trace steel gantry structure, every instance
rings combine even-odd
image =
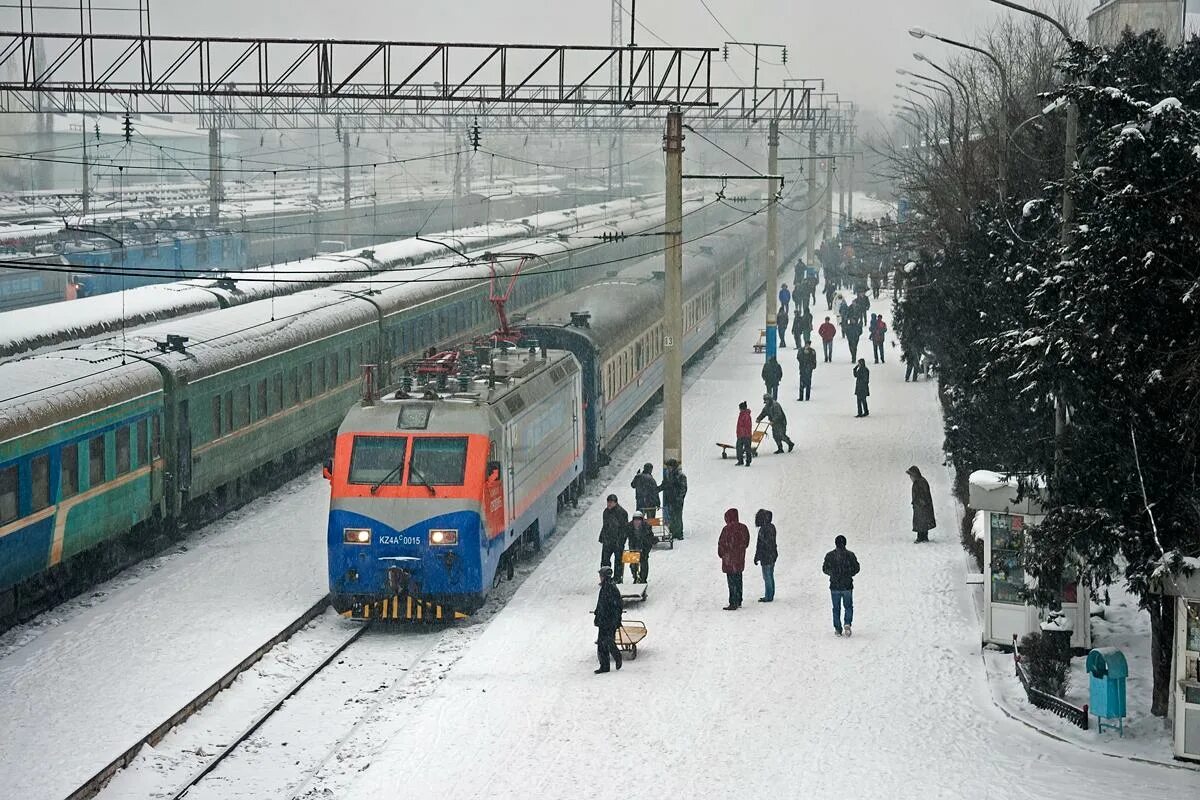
[[[767,333],[774,334],[774,294],[780,267],[777,251],[778,151],[780,130],[809,134],[809,156],[815,154],[817,134],[827,134],[832,157],[834,132],[847,132],[848,116],[819,79],[781,87],[713,87],[711,77],[714,48],[403,42],[396,41],[166,36],[140,34],[94,34],[81,22],[82,33],[0,31],[0,113],[170,113],[195,115],[207,129],[319,127],[322,119],[336,117],[341,130],[452,130],[484,118],[490,131],[663,132],[663,108],[667,108],[664,142],[666,179],[664,350],[666,354],[663,458],[682,460],[682,202],[684,113],[690,129],[714,133],[768,130],[768,201],[768,254],[763,264]],[[812,247],[816,169],[810,170],[804,230]],[[827,222],[832,218],[832,166],[827,174]],[[210,192],[220,195],[219,171],[214,167]],[[768,351],[774,357],[774,335]]]

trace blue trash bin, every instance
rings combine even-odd
[[[1089,674],[1089,699],[1090,711],[1097,716],[1098,730],[1102,733],[1107,722],[1109,728],[1116,727],[1123,738],[1123,718],[1126,714],[1126,680],[1128,676],[1128,669],[1125,657],[1118,648],[1109,648],[1091,649],[1086,662],[1086,669]]]

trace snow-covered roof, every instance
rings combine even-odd
[[[1024,515],[1042,515],[1046,512],[1037,497],[1027,495],[1018,501],[1018,476],[1005,474],[986,470],[977,470],[969,475],[969,505],[974,509]],[[1036,488],[1044,483],[1035,476],[1031,481]],[[1041,494],[1035,489],[1034,494]],[[1029,476],[1025,476],[1026,480],[1030,480]]]

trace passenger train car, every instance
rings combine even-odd
[[[388,381],[392,367],[428,350],[490,331],[494,326],[486,268],[450,257],[398,272],[382,272],[371,278],[184,317],[85,345],[0,364],[0,618],[98,563],[127,561],[145,543],[244,501],[321,458],[358,391],[360,364],[380,364],[381,380]],[[530,257],[508,302],[512,310],[526,309],[581,285],[597,265],[641,256],[657,244],[654,236],[611,237],[659,229],[665,220],[661,206],[574,230],[571,239],[552,237],[509,243]],[[500,271],[514,271],[510,261]]]
[[[331,601],[336,610],[357,619],[448,620],[464,616],[480,608],[503,567],[511,574],[513,553],[521,543],[535,545],[554,531],[558,510],[582,483],[584,434],[580,410],[583,396],[578,363],[570,353],[535,349],[531,352],[483,351],[492,354],[482,372],[464,379],[458,391],[444,395],[431,390],[412,397],[402,390],[376,402],[369,397],[350,411],[338,431],[330,477],[332,488],[327,532]]]

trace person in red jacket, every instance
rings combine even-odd
[[[876,363],[885,363],[884,352],[885,335],[888,329],[881,314],[876,319],[874,324],[870,332],[870,339],[872,343],[873,355],[875,359]]]
[[[729,603],[723,610],[737,610],[741,606],[743,599],[742,591],[743,587],[742,574],[745,567],[746,551],[750,545],[749,528],[738,520],[738,510],[731,508],[725,512],[724,518],[726,523],[721,532],[718,543],[718,555],[721,559],[722,569],[726,576],[729,593]]]
[[[753,425],[750,411],[746,402],[742,401],[739,405],[739,412],[736,427],[736,445],[737,465],[749,466],[752,458],[752,442],[751,437]]]
[[[818,334],[822,341],[823,346],[824,362],[828,363],[832,361],[832,354],[833,340],[837,333],[836,326],[831,322],[830,317],[826,317],[823,323],[818,329]]]

